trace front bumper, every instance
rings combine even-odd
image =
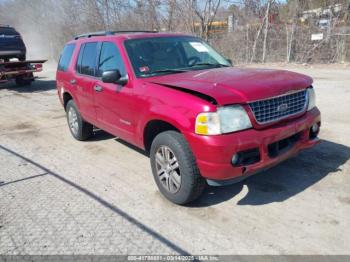
[[[185,135],[197,160],[197,164],[203,177],[210,180],[221,182],[225,182],[225,180],[238,180],[273,166],[295,155],[301,150],[312,147],[319,142],[319,138],[310,138],[310,128],[315,123],[320,124],[321,119],[319,110],[315,108],[300,117],[262,130],[251,129],[235,133],[215,136],[203,136],[192,133]],[[241,166],[234,166],[231,162],[233,155],[238,152],[246,151],[257,148],[260,153],[260,160],[254,163]],[[291,147],[275,156],[271,156],[269,149],[269,145],[293,136],[298,134],[298,139]]]

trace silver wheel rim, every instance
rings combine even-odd
[[[74,108],[72,107],[71,107],[68,112],[68,120],[70,129],[74,135],[77,135],[79,130],[79,127],[77,114]]]
[[[178,160],[173,152],[169,147],[165,146],[160,146],[156,152],[155,157],[157,176],[163,187],[169,192],[174,194],[174,193],[178,192],[181,186],[181,177]]]

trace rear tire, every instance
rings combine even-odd
[[[22,62],[26,60],[26,55],[21,55],[23,56],[18,57],[18,60]]]
[[[73,100],[69,100],[66,106],[67,123],[71,133],[76,140],[82,141],[88,139],[93,133],[93,125],[83,120]]]
[[[156,136],[151,146],[150,154],[150,158],[153,176],[158,187],[162,194],[170,201],[177,204],[183,205],[195,200],[201,195],[206,185],[205,179],[201,176],[194,156],[188,144],[183,135],[175,131],[166,131]]]

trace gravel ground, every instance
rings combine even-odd
[[[56,94],[53,69],[40,73],[36,82],[30,87],[17,88],[12,84],[0,86],[0,254],[176,254],[180,253],[201,254],[350,254],[350,102],[350,69],[345,67],[318,67],[290,66],[290,70],[301,72],[314,77],[319,107],[322,113],[321,144],[271,169],[232,186],[217,188],[208,188],[202,198],[188,207],[177,206],[164,199],[158,191],[152,177],[148,157],[128,144],[100,131],[91,140],[84,142],[75,141],[70,135],[63,110]]]

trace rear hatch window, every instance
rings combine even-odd
[[[20,37],[20,35],[14,28],[6,27],[0,27],[0,38],[15,38]]]
[[[22,39],[20,35],[14,28],[8,27],[0,27],[0,49],[3,50],[21,50],[25,49],[25,47]]]

